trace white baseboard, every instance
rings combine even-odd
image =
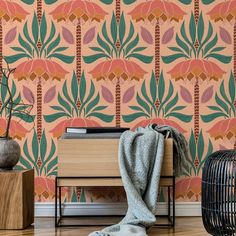
[[[125,214],[127,206],[123,203],[66,203],[62,206],[64,206],[64,214],[73,215],[119,215]],[[201,202],[176,202],[176,216],[201,216]],[[36,202],[35,205],[35,217],[49,217],[54,216],[55,210],[54,203],[40,203]],[[167,214],[167,203],[159,203],[158,208],[157,215]]]

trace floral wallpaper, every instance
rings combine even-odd
[[[184,134],[189,144],[189,160],[181,176],[177,178],[176,199],[180,201],[201,201],[201,172],[206,156],[216,150],[221,149],[236,148],[236,98],[235,94],[236,70],[236,0],[82,0],[0,0],[0,52],[11,67],[16,68],[11,81],[11,88],[15,101],[28,103],[33,105],[32,117],[30,118],[19,111],[13,113],[13,119],[10,131],[11,136],[19,140],[22,148],[22,156],[16,168],[35,168],[35,201],[54,201],[54,179],[57,174],[57,140],[62,134],[66,126],[127,126],[133,129],[153,123],[172,125]],[[126,198],[122,188],[78,188],[66,189],[62,193],[65,200],[75,202],[122,201]],[[4,132],[8,114],[1,110],[0,133]],[[6,91],[1,87],[0,96],[0,107],[4,107],[7,97]],[[166,192],[162,190],[160,196],[161,200],[165,200]],[[4,60],[0,56],[0,64],[4,67]],[[6,80],[0,75],[1,81]]]

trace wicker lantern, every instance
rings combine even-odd
[[[225,150],[223,151],[218,151],[212,154],[208,157],[206,161],[203,169],[202,184],[202,214],[204,226],[208,233],[212,235],[228,235],[226,236],[236,235],[236,150]]]

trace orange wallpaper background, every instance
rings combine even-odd
[[[184,171],[177,181],[176,199],[180,201],[199,201],[201,196],[201,171],[206,156],[217,149],[236,148],[236,112],[235,89],[236,64],[235,60],[236,46],[236,0],[210,0],[96,0],[92,1],[78,0],[16,0],[12,1],[0,0],[0,50],[11,67],[16,67],[11,85],[15,100],[33,104],[32,119],[15,112],[10,135],[18,139],[22,147],[22,156],[16,168],[35,168],[35,195],[36,201],[54,201],[54,178],[57,173],[57,141],[66,126],[127,126],[133,128],[151,123],[169,124],[183,132],[189,143],[190,152],[188,165],[184,167]],[[64,188],[63,195],[67,201],[91,202],[102,201],[124,201],[125,195],[121,188],[90,188],[84,189],[79,187],[69,190]],[[7,114],[2,111],[0,121],[0,130],[3,134],[6,123]],[[1,88],[1,107],[7,101],[7,95]],[[161,191],[161,200],[165,200],[165,192]],[[19,123],[19,117],[24,118]],[[0,64],[4,65],[2,58]]]

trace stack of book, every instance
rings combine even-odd
[[[71,139],[82,138],[93,139],[102,138],[104,139],[119,138],[123,132],[129,130],[129,128],[124,128],[118,127],[120,128],[114,127],[67,127],[65,131],[65,132],[61,138],[64,139]]]

